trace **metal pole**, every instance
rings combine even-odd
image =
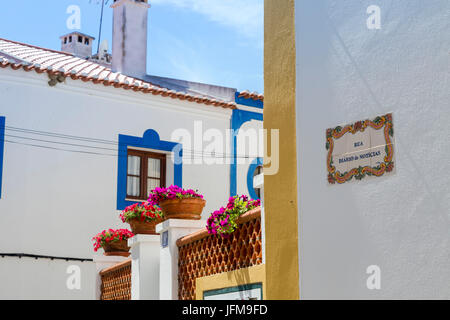
[[[98,59],[100,59],[100,55],[99,50],[101,38],[102,26],[103,14],[104,8],[104,4],[105,0],[102,0],[101,15],[100,20],[99,35],[98,40],[98,44],[97,51]]]

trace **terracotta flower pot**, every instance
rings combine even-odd
[[[158,233],[156,233],[156,225],[162,222],[164,220],[162,219],[158,219],[151,222],[146,222],[141,220],[137,218],[133,219],[132,219],[127,223],[129,223],[133,234],[141,234],[158,235]]]
[[[118,241],[107,243],[103,246],[105,256],[122,256],[127,257],[131,254],[129,253],[130,247],[128,247],[127,240],[122,240]]]
[[[205,199],[197,198],[186,198],[184,199],[173,199],[161,201],[159,204],[164,214],[165,219],[182,219],[201,220],[201,214],[206,203]]]

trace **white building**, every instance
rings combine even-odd
[[[117,215],[125,206],[147,198],[148,191],[155,186],[168,186],[172,184],[200,190],[207,201],[202,218],[226,203],[228,197],[237,193],[258,196],[253,187],[253,176],[262,160],[259,150],[250,154],[232,147],[241,145],[243,129],[262,127],[262,96],[229,88],[147,75],[146,69],[147,29],[135,27],[147,19],[148,1],[120,0],[113,3],[114,23],[112,64],[87,57],[84,53],[91,50],[93,38],[76,32],[62,37],[62,49],[69,52],[51,50],[0,38],[0,298],[88,299],[94,297],[95,267],[91,261],[77,261],[92,258],[92,236],[109,227],[126,228]],[[66,284],[70,265],[81,267],[81,288],[70,290]],[[207,147],[218,134],[223,136],[224,151]],[[241,129],[237,138],[226,139],[228,129]],[[191,133],[191,141],[177,139],[176,132]],[[180,164],[173,161],[182,149],[183,160]],[[243,163],[230,163],[230,159],[244,159]],[[127,19],[121,20],[123,8]],[[69,46],[70,37],[74,44]]]

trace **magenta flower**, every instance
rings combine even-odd
[[[256,200],[250,199],[247,196],[243,195],[241,196],[229,197],[226,207],[222,207],[218,210],[212,212],[209,218],[208,218],[206,227],[209,234],[220,234],[222,237],[227,238],[236,230],[237,226],[236,220],[240,217],[239,216],[255,208],[260,206],[260,200]]]
[[[203,195],[199,194],[195,191],[191,189],[185,190],[175,185],[171,185],[171,186],[167,188],[163,188],[157,187],[151,191],[150,196],[149,194],[148,202],[153,205],[158,205],[162,201],[170,199],[199,198],[203,199]]]

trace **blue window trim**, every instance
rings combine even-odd
[[[142,138],[133,136],[119,135],[118,158],[117,206],[117,210],[123,210],[124,208],[137,202],[138,201],[130,201],[126,200],[127,180],[127,157],[128,147],[136,147],[169,152],[174,152],[174,180],[173,184],[182,187],[182,162],[181,160],[183,155],[182,144],[173,142],[160,140],[159,134],[155,130],[149,129],[144,134]]]
[[[236,91],[235,96],[235,102],[238,104],[263,109],[263,101],[259,100],[255,100],[251,98],[247,98],[241,97],[238,96],[242,93]]]
[[[0,200],[2,196],[2,182],[3,164],[4,152],[5,134],[5,126],[6,120],[5,122],[5,117],[0,117]]]
[[[232,144],[231,148],[233,156],[233,160],[231,164],[230,173],[230,196],[235,196],[237,193],[237,137],[239,130],[242,126],[245,123],[252,120],[256,120],[263,121],[263,114],[244,110],[234,109],[232,115],[231,123],[232,133]]]
[[[259,157],[260,158],[255,158],[250,165],[249,168],[247,175],[247,185],[250,198],[255,199],[259,199],[254,189],[254,173],[257,167],[263,165],[263,158]]]

